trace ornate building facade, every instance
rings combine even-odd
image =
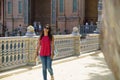
[[[46,24],[50,24],[52,28],[53,32],[55,32],[59,30],[60,33],[63,33],[65,30],[67,33],[71,33],[74,26],[78,26],[79,25],[84,24],[84,22],[88,21],[89,23],[92,19],[95,23],[97,21],[98,17],[98,12],[97,8],[98,4],[98,0],[0,0],[0,22],[3,26],[1,30],[5,27],[7,28],[9,32],[11,32],[16,28],[17,28],[20,23],[23,27],[25,27],[31,24],[33,25],[33,22],[41,22],[42,26]]]

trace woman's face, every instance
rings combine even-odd
[[[47,27],[44,27],[44,32],[48,32],[49,30],[49,26],[45,26]]]

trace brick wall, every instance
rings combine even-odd
[[[2,30],[3,27],[1,25],[3,25],[3,0],[0,1],[0,35],[3,33]]]
[[[6,14],[5,19],[5,24],[7,27],[10,33],[11,32],[13,31],[11,30],[17,28],[20,23],[22,26],[25,26],[24,21],[24,0],[5,0],[6,5],[4,6],[6,7],[5,10],[5,16]],[[13,5],[12,6],[12,10],[11,14],[8,14],[8,1],[11,1]],[[22,13],[20,14],[19,15],[18,8],[18,1],[22,1],[22,5],[23,9],[22,7]]]
[[[65,3],[64,9],[65,9],[63,13],[60,13],[59,10],[59,5],[58,7],[58,22],[57,20],[58,24],[58,28],[60,28],[60,32],[62,32],[63,33],[66,27],[66,30],[68,30],[68,33],[71,33],[74,26],[78,26],[78,25],[83,23],[84,17],[84,8],[83,10],[84,6],[84,0],[78,0],[78,6],[79,6],[76,12],[73,12],[73,0],[64,0],[64,5]],[[59,4],[59,2],[57,3]]]
[[[73,0],[64,0],[64,4],[65,4],[64,8],[65,8],[64,12],[61,14],[59,11],[59,0],[56,1],[58,1],[57,5],[58,3],[56,10],[57,8],[57,23],[55,27],[58,26],[56,27],[60,28],[60,32],[64,32],[65,29],[67,29],[69,34],[70,32],[71,34],[73,26],[78,26],[79,24],[83,24],[84,18],[87,19],[92,19],[90,18],[94,19],[94,22],[96,22],[97,18],[97,0],[86,0],[86,3],[85,0],[77,0],[78,2],[78,8],[76,12],[73,12]],[[29,16],[30,24],[33,24],[34,21],[38,21],[38,22],[40,21],[42,25],[44,25],[48,23],[50,24],[51,22],[51,0],[33,0],[29,0],[29,2],[31,1],[31,5],[29,6],[32,6],[28,8],[30,8],[29,13],[30,15]],[[24,23],[24,9],[21,15],[20,13],[19,15],[18,10],[18,1],[22,1],[23,3],[23,10],[26,5],[25,3],[24,5],[24,0],[5,0],[6,5],[5,8],[6,9],[5,12],[5,25],[8,27],[9,31],[12,31],[13,25],[15,29],[20,23],[23,26],[27,25],[25,24]],[[8,11],[8,1],[13,1],[13,17],[11,13],[9,16]]]

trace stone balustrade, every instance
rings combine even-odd
[[[0,61],[0,68],[1,70],[3,66],[5,68],[10,66],[11,65],[15,66],[13,65],[15,64],[19,64],[19,61],[23,63],[25,63],[20,60],[22,59],[23,61],[23,54],[19,54],[17,53],[20,53],[20,48],[23,48],[23,43],[21,47],[20,44],[22,42],[19,38],[19,41],[18,39],[10,38],[1,38],[0,43],[1,49],[0,47],[1,51],[0,49],[1,53],[0,56],[1,61],[0,59],[1,63]],[[17,60],[18,56],[19,55],[19,60]],[[12,41],[9,41],[10,40]]]
[[[57,52],[59,53],[55,54],[55,59],[58,58],[56,59],[69,56],[76,55],[80,54],[80,45],[79,47],[80,41],[80,36],[72,36],[68,35],[70,36],[66,35],[67,36],[63,35],[65,36],[55,36],[55,42],[54,40],[55,48],[57,48]]]
[[[37,42],[37,41],[39,37],[40,36],[36,36],[34,37],[5,37],[0,38],[0,71],[7,70],[13,68],[22,66],[27,65],[31,65],[35,64],[35,58],[34,60],[36,50]],[[54,60],[55,59],[57,59],[70,56],[75,55],[80,55],[80,51],[85,51],[89,52],[87,51],[97,50],[99,45],[98,39],[98,35],[88,35],[85,40],[80,40],[80,36],[64,35],[54,35],[54,38],[55,50],[57,50],[57,54],[56,52]],[[90,48],[86,47],[86,45],[92,47]]]
[[[0,52],[1,50],[0,55],[0,71],[13,68],[16,67],[17,67],[21,66],[26,65],[33,61],[33,60],[35,49],[37,42],[37,37],[32,38],[24,37],[4,37],[6,38],[1,38],[0,41],[0,50],[1,48]]]
[[[81,53],[85,53],[93,51],[101,49],[100,48],[99,44],[100,46],[99,41],[99,34],[88,34],[85,39],[81,39],[80,42],[80,51]]]

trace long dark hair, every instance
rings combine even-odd
[[[48,26],[49,27],[48,36],[51,41],[52,41],[52,40],[51,27],[49,25],[50,24],[45,25],[44,27]],[[40,36],[40,40],[43,38],[44,34],[44,28],[43,28],[41,33]]]

